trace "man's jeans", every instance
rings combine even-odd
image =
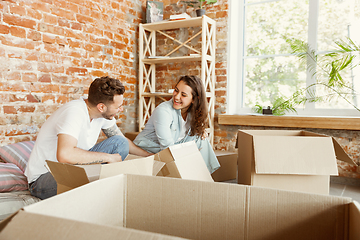
[[[106,153],[113,154],[117,153],[121,155],[123,161],[129,153],[129,145],[128,140],[124,137],[119,135],[115,135],[93,146],[89,151],[98,152],[102,152]],[[52,174],[48,172],[48,173],[43,174],[35,181],[29,184],[29,188],[31,195],[32,195],[41,199],[45,199],[57,194],[57,184]]]

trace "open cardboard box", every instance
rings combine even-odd
[[[122,162],[107,164],[79,165],[74,165],[63,163],[47,161],[48,166],[57,183],[57,192],[58,194],[83,185],[96,180],[120,174],[136,174],[152,176],[162,176],[214,182],[199,151],[194,141],[181,144],[175,145],[163,150],[157,154],[144,158],[134,155],[130,155]]]
[[[257,186],[312,193],[329,194],[329,185],[330,175],[338,175],[337,163],[337,159],[355,164],[336,141],[334,138],[328,136],[305,131],[273,130],[239,130],[237,135],[238,157],[238,183]]]
[[[231,180],[236,179],[237,175],[237,157],[238,153],[236,152],[225,151],[215,150],[215,153],[218,160],[220,164],[220,168],[218,169],[213,173],[212,172],[212,177],[214,181],[219,182]]]
[[[105,235],[100,237],[98,232],[113,228],[112,231],[119,231],[119,227],[175,236],[192,239],[219,239],[274,240],[284,239],[301,240],[305,239],[350,240],[360,240],[360,215],[359,204],[349,198],[285,191],[281,190],[226,183],[215,183],[171,178],[136,175],[119,175],[98,180],[56,196],[26,207],[4,221],[0,226],[0,239],[13,239],[23,235],[27,238],[45,235],[52,239],[69,239],[67,233],[71,231],[79,236],[86,233],[89,239],[113,239]],[[87,230],[98,233],[92,235],[85,232]],[[23,223],[20,227],[19,221]]]
[[[120,174],[136,174],[154,176],[158,174],[158,173],[165,164],[165,163],[154,160],[154,156],[150,156],[145,158],[138,158],[131,156],[124,161],[108,164],[77,165],[73,165],[69,164],[50,161],[46,161],[49,168],[57,183],[57,194],[59,194],[72,189],[83,185],[96,180]]]

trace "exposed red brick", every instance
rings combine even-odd
[[[34,20],[27,19],[13,15],[5,14],[3,16],[3,21],[8,24],[10,25],[19,26],[32,29],[35,29],[36,23]]]
[[[43,20],[44,22],[52,25],[56,25],[58,22],[58,17],[57,17],[53,15],[48,14],[44,14],[43,16]]]
[[[47,4],[42,3],[40,2],[36,2],[36,1],[31,4],[31,6],[32,8],[42,12],[49,13],[50,11],[50,6]],[[53,4],[53,0],[46,1],[42,0],[42,2],[49,3]]]
[[[10,13],[19,15],[21,16],[26,15],[26,11],[24,7],[22,6],[14,5],[10,5],[9,10],[10,8]]]
[[[34,73],[22,73],[22,80],[25,82],[36,82],[37,80],[37,75]]]
[[[81,23],[86,24],[95,22],[94,21],[94,19],[90,17],[79,14],[76,14],[76,20]]]
[[[33,106],[19,106],[21,107],[17,110],[20,112],[34,112],[35,111],[35,107]]]
[[[59,96],[56,101],[56,102],[60,104],[64,104],[68,102],[69,102],[69,98],[67,96],[61,95],[63,96]]]
[[[75,14],[73,12],[62,9],[55,7],[51,9],[51,13],[62,18],[66,19],[70,21],[70,20],[74,21],[76,20],[75,18]]]
[[[68,69],[67,67],[66,74],[70,75],[68,74],[73,74],[75,73],[81,75],[85,75],[87,73],[87,69],[83,68],[81,68],[69,67]]]
[[[27,17],[28,17],[32,18],[36,20],[40,20],[42,19],[42,15],[41,12],[40,12],[36,9],[27,8]]]
[[[82,30],[82,24],[76,22],[72,22],[74,23],[71,23],[71,29],[78,30]]]
[[[55,96],[53,95],[44,95],[41,99],[41,100],[43,103],[47,103],[51,102],[54,103],[55,101]]]
[[[39,100],[31,94],[28,94],[26,97],[27,101],[31,103],[39,102]]]
[[[29,53],[29,55],[25,56],[25,59],[29,61],[37,61],[39,59],[38,52],[34,52],[36,53]]]
[[[53,83],[68,84],[69,82],[69,77],[67,76],[60,76],[52,75],[52,81]]]
[[[21,73],[19,72],[11,72],[7,74],[6,79],[7,80],[21,80]]]
[[[45,93],[59,93],[59,87],[58,85],[50,84],[41,84],[35,83],[31,85],[30,89],[32,92]]]
[[[6,34],[10,33],[10,27],[5,25],[0,24],[0,34]]]
[[[107,76],[108,74],[102,71],[92,71],[90,74],[95,77],[98,77]]]
[[[65,27],[70,28],[71,24],[70,23],[67,19],[59,18],[58,19],[58,25],[62,27]]]
[[[17,114],[17,111],[15,107],[13,106],[3,106],[3,110],[5,114]]]
[[[28,33],[27,38],[35,41],[40,41],[41,39],[41,33],[33,30],[29,30]]]
[[[44,74],[46,75],[42,75],[39,79],[38,81],[41,82],[51,82],[51,76],[48,74]]]

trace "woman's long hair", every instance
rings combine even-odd
[[[206,94],[204,86],[201,79],[199,77],[190,75],[186,75],[181,77],[176,84],[177,85],[181,80],[192,89],[193,102],[190,106],[188,110],[191,116],[190,123],[191,130],[190,135],[193,136],[195,135],[200,136],[204,133],[207,126],[208,110],[207,105]]]

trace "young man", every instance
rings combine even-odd
[[[133,142],[123,136],[116,124],[115,115],[123,110],[123,96],[125,89],[123,85],[119,80],[108,77],[102,77],[94,80],[91,84],[89,89],[88,98],[83,98],[71,101],[62,106],[49,117],[40,129],[25,172],[29,183],[29,189],[32,195],[44,199],[56,195],[57,191],[57,185],[55,180],[51,174],[47,169],[45,160],[56,161],[64,163],[77,164],[108,163],[118,162],[124,160],[129,153],[141,156],[149,156],[151,154],[133,144]],[[108,138],[97,144],[96,143],[101,129]]]

